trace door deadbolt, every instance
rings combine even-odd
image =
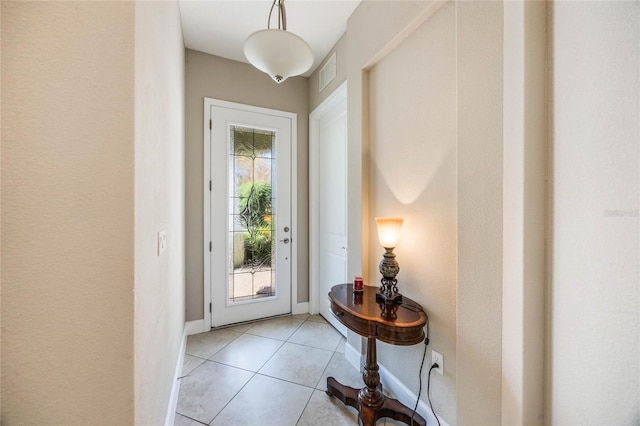
[[[284,228],[284,232],[289,232],[289,227],[287,226],[285,227]]]

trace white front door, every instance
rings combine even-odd
[[[317,255],[313,261],[317,262],[312,269],[319,289],[318,306],[320,314],[345,336],[346,328],[331,314],[328,293],[333,285],[348,282],[347,271],[347,171],[347,110],[346,87],[344,85],[311,114],[312,127],[311,166],[312,171],[312,215],[312,226],[315,230],[314,235],[317,239]]]
[[[209,231],[210,251],[204,251],[208,258],[211,293],[211,323],[213,327],[262,318],[291,312],[291,258],[293,233],[291,227],[291,162],[292,128],[295,114],[207,99],[205,105],[209,110],[210,127],[209,154],[210,191],[209,204]]]

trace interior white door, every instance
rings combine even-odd
[[[316,125],[317,178],[318,244],[317,269],[319,296],[319,313],[344,335],[346,335],[346,328],[330,313],[330,303],[327,295],[333,285],[347,282],[347,260],[348,256],[347,235],[347,113],[346,86],[342,86],[328,101],[326,105],[319,107],[318,114],[314,116]]]
[[[291,312],[291,162],[292,116],[278,116],[278,112],[222,102],[222,105],[210,105],[210,218],[210,250],[211,322],[213,327],[262,318]]]

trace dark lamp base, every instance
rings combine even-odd
[[[378,303],[389,304],[398,304],[402,303],[402,295],[399,293],[395,293],[388,295],[383,294],[385,293],[377,292],[376,295],[376,302]]]

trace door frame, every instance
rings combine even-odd
[[[347,82],[345,81],[337,88],[317,107],[310,113],[309,127],[310,131],[309,138],[309,200],[310,206],[318,203],[319,199],[320,176],[319,175],[319,149],[320,131],[319,124],[324,115],[333,108],[340,102],[347,99]],[[320,290],[319,281],[319,212],[310,207],[309,215],[309,313],[316,315],[319,311]],[[349,254],[347,250],[347,259]]]
[[[210,126],[210,111],[212,106],[216,106],[244,111],[276,116],[290,119],[291,125],[291,162],[290,166],[291,176],[291,256],[291,293],[290,310],[296,313],[297,295],[297,197],[295,197],[298,188],[297,171],[297,113],[266,108],[204,97],[203,144],[204,149],[203,162],[203,257],[204,261],[203,298],[204,325],[206,330],[212,329],[212,319],[211,264],[213,251],[209,251],[211,235],[211,192],[210,188],[211,174],[211,149],[210,144],[212,130]]]

